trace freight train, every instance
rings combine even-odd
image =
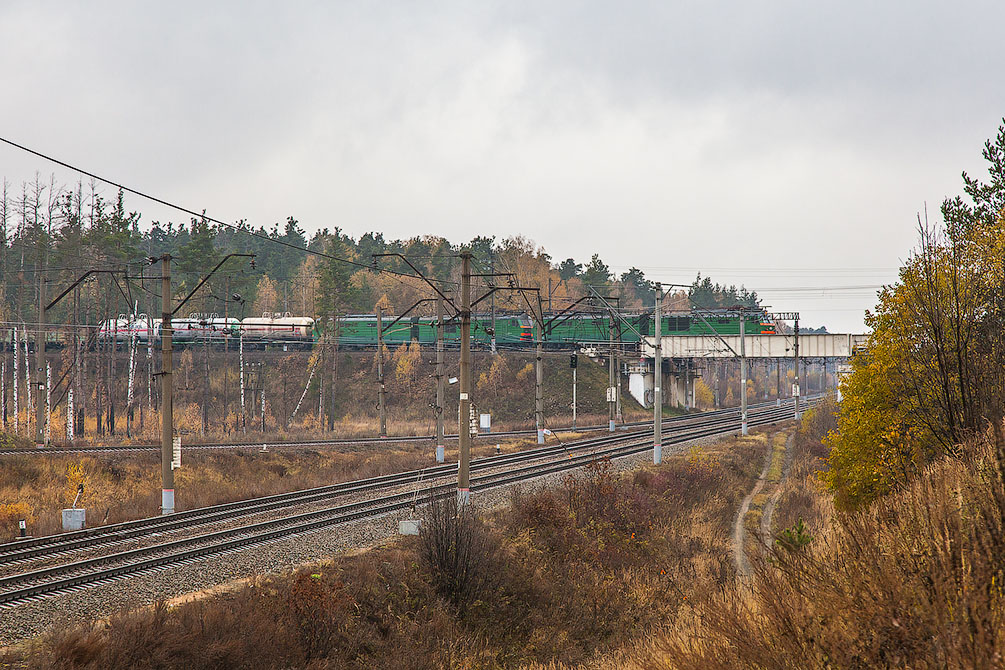
[[[288,348],[309,348],[331,330],[331,322],[287,313],[269,313],[240,320],[212,314],[195,314],[172,320],[173,341],[181,346],[194,343],[217,344],[227,341],[235,342],[243,336],[245,347],[281,346]],[[551,348],[570,348],[578,344],[608,341],[611,331],[611,316],[606,313],[545,314],[544,346]],[[533,346],[535,339],[534,323],[528,314],[506,314],[474,313],[471,322],[471,338],[474,345],[490,345],[494,336],[497,347],[508,349]],[[684,312],[664,315],[661,324],[662,335],[737,335],[740,330],[740,319],[735,313],[708,311],[699,316],[695,313]],[[134,338],[142,344],[160,341],[161,322],[141,314],[134,318],[124,314],[104,322],[97,333],[99,341],[128,341]],[[434,344],[436,339],[436,321],[434,317],[412,316],[395,321],[393,317],[384,317],[384,342],[388,347],[416,341],[421,344]],[[338,345],[351,348],[375,348],[378,340],[376,315],[355,314],[341,317],[338,324]],[[622,342],[632,343],[652,334],[654,323],[652,311],[614,317],[615,336]],[[763,314],[746,314],[745,332],[749,334],[775,334],[776,328]],[[457,348],[460,338],[460,328],[457,320],[448,320],[443,328],[446,347]]]

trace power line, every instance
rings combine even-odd
[[[375,268],[371,265],[338,257],[277,239],[258,233],[251,229],[232,224],[189,209],[160,198],[132,188],[103,177],[12,141],[0,136],[0,141],[11,146],[68,169],[113,186],[121,190],[162,205],[250,236],[303,252],[364,269],[376,270],[400,277],[419,278],[415,275],[381,268]],[[457,282],[448,282],[438,281],[438,283],[455,285]]]

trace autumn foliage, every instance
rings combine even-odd
[[[831,437],[830,469],[825,478],[841,508],[856,508],[906,484],[942,454],[959,455],[958,445],[992,427],[1001,430],[1005,392],[1005,207],[1005,127],[1001,128],[994,143],[988,142],[983,153],[989,164],[990,182],[982,183],[963,174],[968,201],[958,197],[942,204],[942,223],[932,224],[919,218],[919,244],[900,271],[899,281],[881,291],[877,308],[866,317],[872,331],[867,350],[853,359],[853,371],[843,384],[839,429]]]

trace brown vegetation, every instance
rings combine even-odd
[[[169,609],[163,606],[115,617],[106,623],[51,633],[15,660],[33,668],[234,667],[513,667],[530,662],[578,663],[636,640],[641,634],[674,620],[696,600],[704,600],[734,580],[728,536],[737,500],[757,476],[764,437],[736,441],[718,450],[699,450],[669,458],[664,466],[619,477],[605,463],[555,489],[514,494],[511,508],[485,522],[466,515],[451,515],[449,505],[435,509],[418,540],[405,541],[282,577],[267,578],[239,591]],[[462,588],[458,570],[467,575]]]
[[[88,508],[88,525],[93,526],[159,514],[160,500],[160,468],[155,456],[118,454],[110,456],[4,456],[0,471],[0,542],[10,538],[16,531],[18,518],[28,519],[28,532],[36,536],[60,531],[60,510],[72,504],[79,482],[86,487],[78,505]],[[175,472],[180,510],[297,490],[433,465],[433,447],[431,442],[407,443],[391,447],[364,446],[337,450],[241,450],[186,453],[182,468]],[[528,439],[500,440],[501,450],[508,451],[524,448],[532,443]],[[495,444],[477,443],[472,450],[475,457],[495,453]],[[456,457],[448,444],[448,456]]]
[[[630,665],[637,668],[716,669],[737,668],[948,668],[1001,667],[1005,650],[1005,601],[1001,585],[1005,569],[1005,447],[991,432],[960,447],[965,459],[948,458],[930,466],[900,492],[883,498],[860,512],[825,518],[826,500],[807,502],[790,489],[783,515],[798,526],[782,532],[768,558],[754,561],[754,579],[747,585],[737,586],[706,602],[658,642],[638,651]],[[812,477],[803,477],[804,485],[812,487]]]
[[[262,431],[258,397],[246,396],[247,418],[242,422],[238,352],[205,351],[197,347],[186,349],[176,357],[175,384],[175,426],[185,442],[321,439],[377,435],[378,420],[375,352],[342,352],[338,358],[335,429],[331,432],[318,415],[320,374],[309,375],[312,352],[246,352],[246,361],[264,363],[266,388],[265,427]],[[474,382],[473,397],[478,408],[492,414],[495,430],[534,428],[533,352],[508,352],[497,354],[473,353]],[[435,389],[432,347],[414,344],[385,349],[385,361],[389,435],[433,434]],[[119,417],[115,434],[97,434],[97,419],[88,412],[85,422],[86,438],[77,438],[76,445],[154,443],[159,439],[160,423],[157,385],[149,406],[144,374],[138,374],[131,433],[126,436],[124,415]],[[571,425],[572,382],[567,353],[548,353],[544,356],[546,417],[552,426]],[[580,425],[606,423],[607,362],[597,363],[584,357],[578,369],[578,416]],[[34,415],[21,403],[15,436],[13,416],[8,418],[5,433],[0,432],[0,449],[14,446],[21,439],[30,444],[34,429]],[[51,420],[51,437],[56,444],[65,443],[65,404],[55,407]],[[650,415],[626,392],[622,395],[625,420],[645,419]],[[446,394],[444,414],[448,418],[448,432],[456,432],[457,392]],[[457,376],[459,362],[456,350],[446,354],[446,376]],[[208,430],[203,431],[203,402],[208,397]],[[125,404],[125,382],[116,391],[116,403]],[[118,351],[118,368],[127,366],[126,351]],[[208,362],[209,392],[203,391]],[[327,377],[323,382],[327,393],[333,380]]]

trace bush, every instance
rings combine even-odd
[[[436,591],[463,612],[490,590],[496,581],[501,562],[501,541],[475,514],[470,505],[459,509],[457,501],[452,495],[445,499],[430,501],[426,509],[420,534],[420,556],[423,567],[427,570]]]
[[[30,504],[23,502],[14,503],[0,504],[0,533],[13,536],[19,534],[19,521],[24,519],[29,527],[34,521]]]
[[[755,561],[755,576],[749,590],[737,588],[706,604],[687,625],[681,626],[638,661],[645,668],[703,669],[800,667],[805,668],[874,668],[878,667],[943,668],[1000,667],[1005,653],[1005,601],[1001,586],[1005,573],[1005,444],[989,435],[964,447],[970,464],[948,457],[924,470],[915,482],[855,513],[835,516],[830,529],[812,538],[799,525],[783,535],[768,560]]]

